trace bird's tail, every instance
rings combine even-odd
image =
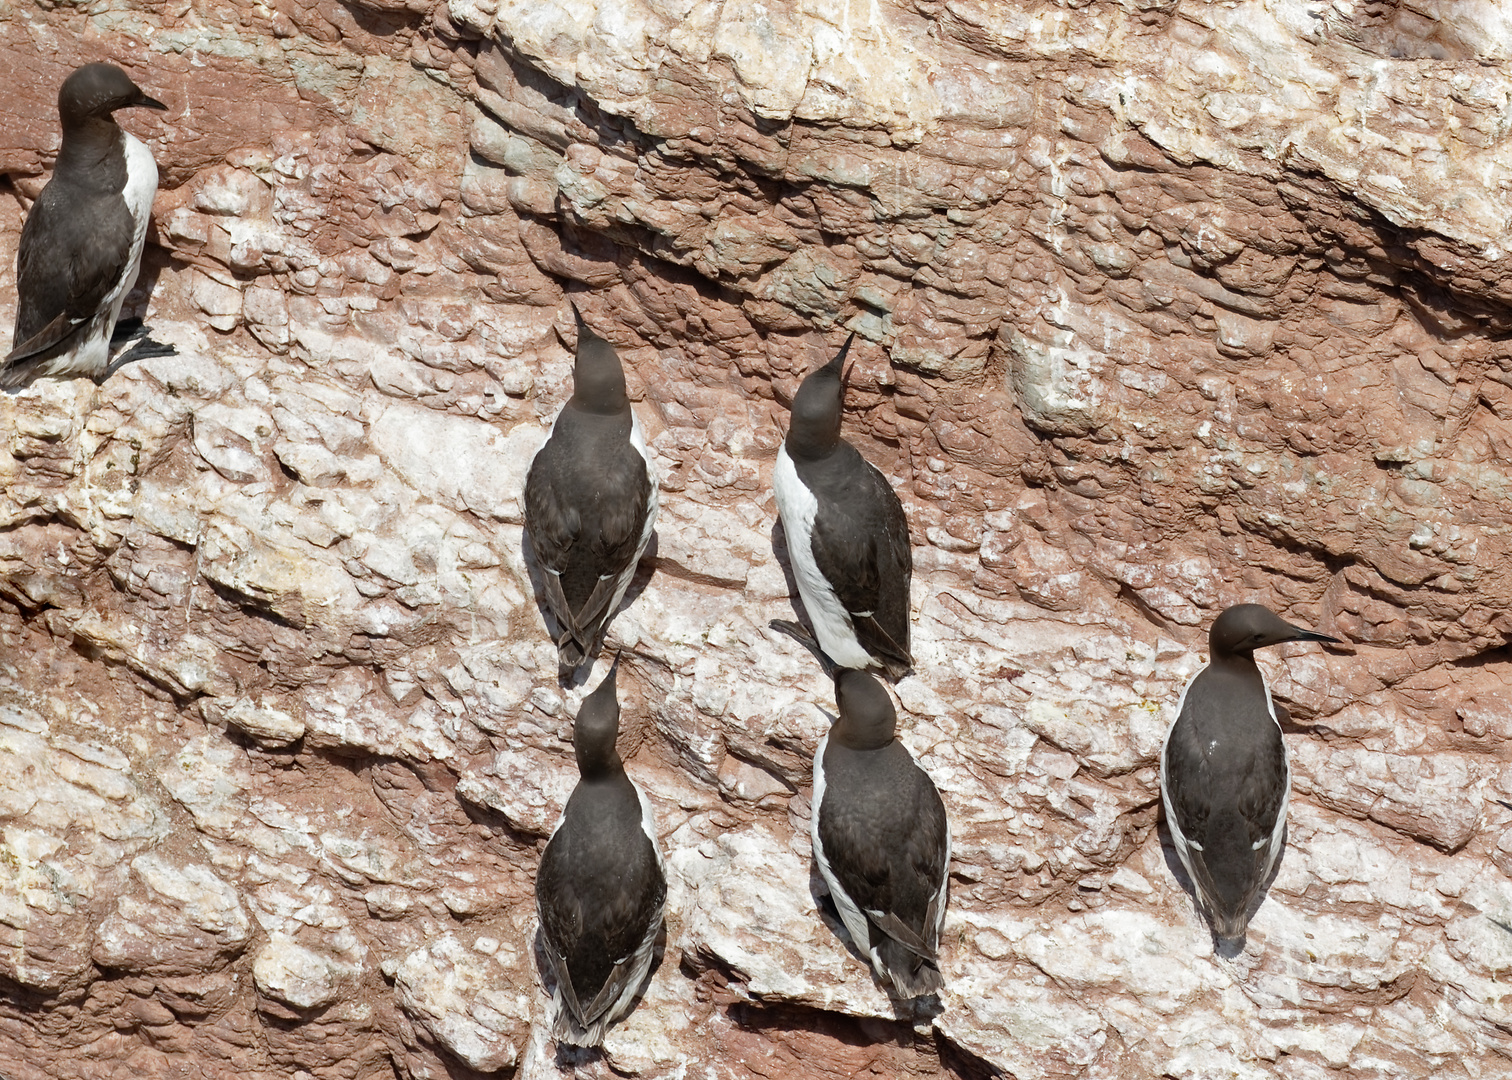
[[[1247,908],[1236,913],[1220,911],[1210,907],[1209,911],[1215,936],[1221,941],[1242,941],[1247,934],[1248,914]]]
[[[601,1044],[608,1025],[608,1016],[601,1016],[594,1022],[586,1026],[582,1025],[564,999],[559,987],[552,997],[549,1018],[552,1038],[559,1043],[582,1047],[596,1047]]]
[[[13,363],[7,364],[4,360],[0,360],[0,391],[15,392],[25,387],[31,380],[32,371],[31,366],[23,363]]]
[[[1248,841],[1249,827],[1236,810],[1226,809],[1215,814],[1209,824],[1206,848],[1199,858],[1193,860],[1194,882],[1218,939],[1228,941],[1244,939],[1249,918],[1249,909],[1262,882],[1264,862]]]
[[[936,961],[920,956],[900,942],[885,936],[874,951],[879,976],[884,983],[889,982],[900,997],[913,998],[936,992],[943,988],[943,977]]]
[[[570,679],[582,664],[585,658],[586,654],[581,645],[573,639],[569,638],[564,641],[558,641],[559,655],[559,677],[563,679]]]

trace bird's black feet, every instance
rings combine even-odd
[[[128,363],[159,357],[177,355],[178,350],[171,344],[157,342],[148,336],[149,328],[140,324],[140,320],[131,320],[138,323],[138,329],[132,337],[125,340],[134,342],[125,351],[114,357],[103,373],[97,378],[96,382],[102,382]],[[112,345],[116,344],[116,338],[113,334]],[[122,324],[118,322],[117,327],[118,332]]]

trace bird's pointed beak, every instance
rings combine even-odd
[[[1324,634],[1288,624],[1295,633],[1293,640],[1304,641],[1313,641],[1324,643],[1342,644],[1341,640]]]
[[[134,104],[136,106],[145,107],[160,111],[168,111],[169,107],[165,104],[143,93]]]
[[[847,376],[847,370],[846,359],[857,333],[853,331],[848,337],[842,347],[832,359],[819,370],[830,369],[840,376],[843,384]]]

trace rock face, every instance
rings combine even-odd
[[[1512,1057],[1512,538],[1512,285],[1504,229],[1512,214],[1512,6],[1489,2],[931,0],[863,5],[475,0],[16,7],[0,23],[0,323],[14,314],[14,246],[57,146],[55,88],[75,64],[112,57],[171,112],[122,118],[155,151],[164,179],[135,306],[181,352],[90,382],[46,382],[0,402],[0,1068],[6,1080],[454,1077],[636,1076],[1491,1077]],[[765,624],[793,615],[769,477],[793,389],[852,330],[859,332],[846,433],[897,484],[914,528],[915,676],[899,685],[906,743],[942,789],[956,838],[941,1012],[899,1018],[817,904],[807,843],[808,763],[834,703],[811,658]],[[655,803],[670,867],[666,950],[641,1004],[594,1059],[556,1059],[535,968],[531,875],[572,781],[570,722],[582,689],[562,690],[521,547],[522,476],[569,387],[570,295],[620,352],[663,479],[657,542],[609,636],[624,653],[622,754]],[[1200,664],[1212,615],[1245,599],[1349,640],[1347,649],[1288,648],[1267,662],[1295,769],[1288,851],[1239,957],[1217,958],[1158,828],[1156,757],[1180,685]]]

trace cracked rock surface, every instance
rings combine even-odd
[[[729,1077],[1295,1078],[1500,1078],[1512,1067],[1512,472],[1512,280],[1511,3],[1284,0],[912,0],[820,7],[783,1],[149,0],[128,6],[14,5],[0,16],[0,326],[11,323],[19,228],[56,155],[55,88],[76,64],[111,57],[171,110],[120,119],[152,147],[163,175],[140,285],[128,304],[180,353],[128,366],[104,383],[44,382],[0,401],[0,1070],[3,1080]],[[797,382],[856,330],[845,433],[895,483],[912,523],[916,674],[898,686],[904,741],[941,788],[955,836],[940,1008],[900,1016],[854,956],[817,894],[808,846],[809,764],[834,702],[812,659],[766,623],[794,616],[769,478]],[[547,1038],[535,955],[534,866],[574,781],[569,725],[584,687],[559,687],[522,540],[522,479],[571,381],[572,299],[618,350],[662,480],[658,533],[605,649],[623,650],[621,754],[655,806],[670,878],[664,953],[640,1004],[595,1056],[559,1056]],[[1264,656],[1294,768],[1288,849],[1241,955],[1217,957],[1158,823],[1157,755],[1181,684],[1202,664],[1210,619],[1244,600],[1347,640],[1345,649],[1287,646]]]

